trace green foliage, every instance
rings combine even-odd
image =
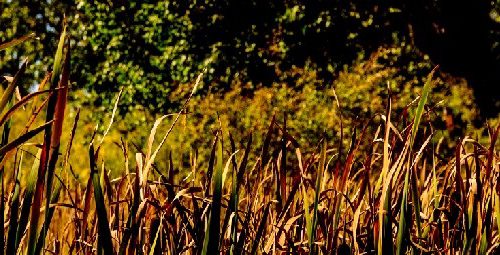
[[[281,73],[297,66],[301,67],[312,61],[319,75],[329,81],[340,67],[356,58],[375,49],[381,44],[399,42],[393,39],[399,29],[392,27],[400,23],[394,22],[401,14],[388,11],[385,4],[381,5],[381,17],[374,18],[375,11],[360,3],[355,3],[344,6],[325,0],[311,5],[306,0],[287,3],[279,1],[217,1],[207,0],[188,3],[165,1],[142,2],[138,1],[116,2],[81,0],[77,6],[78,17],[75,21],[81,34],[78,46],[85,60],[80,77],[85,86],[95,91],[98,104],[110,105],[110,99],[121,85],[126,88],[121,107],[126,111],[138,103],[155,112],[161,112],[176,106],[179,101],[169,100],[169,93],[190,80],[204,68],[208,68],[205,80],[207,85],[204,90],[218,91],[232,86],[235,80],[268,86],[282,78]],[[375,33],[377,37],[369,37]]]
[[[17,70],[21,61],[26,57],[32,63],[28,67],[27,74],[23,78],[27,82],[20,87],[23,91],[28,90],[33,83],[42,79],[44,75],[44,67],[51,66],[57,43],[62,27],[63,13],[71,14],[74,8],[68,1],[29,1],[1,1],[0,6],[0,42],[8,41],[26,35],[35,34],[36,40],[31,40],[27,43],[8,48],[4,51],[0,52],[0,69],[3,74],[8,74],[13,75]]]
[[[3,73],[13,74],[22,58],[27,57],[35,64],[29,66],[27,81],[22,88],[25,92],[43,77],[41,64],[51,64],[55,49],[47,45],[54,45],[61,27],[63,12],[68,16],[73,51],[72,56],[74,67],[72,71],[73,85],[86,90],[83,96],[74,95],[72,99],[88,105],[110,107],[116,92],[124,88],[120,110],[122,114],[134,111],[138,105],[156,113],[164,113],[179,106],[178,98],[171,98],[170,93],[177,90],[190,81],[203,69],[207,68],[202,93],[232,90],[233,85],[239,82],[251,85],[246,89],[252,91],[262,86],[271,87],[287,79],[286,74],[298,68],[311,70],[327,84],[332,83],[345,66],[360,58],[364,59],[381,46],[393,45],[402,49],[410,45],[415,45],[432,55],[437,62],[453,62],[452,51],[443,56],[437,54],[433,47],[436,25],[445,27],[445,40],[436,43],[459,42],[453,38],[467,38],[467,34],[448,28],[461,25],[460,21],[440,13],[455,10],[446,1],[424,1],[413,14],[407,12],[413,8],[412,1],[352,1],[344,3],[323,0],[315,1],[300,0],[282,1],[253,0],[249,1],[171,1],[165,0],[143,1],[90,1],[86,0],[68,1],[29,1],[8,1],[1,3],[0,30],[0,42],[35,32],[37,39],[0,53],[0,67]],[[472,14],[483,19],[469,20],[484,30],[491,30],[492,38],[476,37],[477,52],[483,54],[490,52],[497,35],[486,10],[494,10],[491,5],[479,6],[470,9]],[[410,52],[402,52],[400,62],[410,70],[417,64]],[[456,12],[468,8],[462,3],[456,6]],[[411,73],[401,73],[407,80],[412,78]],[[456,56],[463,53],[457,48]],[[98,119],[104,116],[94,113]],[[450,71],[456,71],[451,64]],[[475,30],[463,30],[469,33]]]
[[[173,107],[167,96],[171,91],[175,84],[189,81],[197,72],[205,56],[204,52],[192,52],[193,46],[189,40],[193,35],[194,25],[189,16],[189,9],[194,8],[192,4],[186,6],[177,2],[161,1],[150,3],[145,3],[141,1],[131,1],[110,3],[109,1],[78,1],[78,10],[81,14],[76,22],[78,30],[82,32],[78,46],[83,52],[84,59],[89,61],[82,66],[81,80],[94,92],[98,104],[109,106],[117,89],[124,86],[125,92],[121,102],[122,107],[131,107],[137,104],[142,105],[149,109],[154,109],[158,112]]]

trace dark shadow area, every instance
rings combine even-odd
[[[465,77],[474,89],[477,104],[480,108],[483,117],[492,117],[497,115],[500,109],[500,80],[499,47],[493,45],[499,42],[500,24],[493,21],[490,17],[491,5],[488,1],[442,0],[436,5],[423,5],[418,1],[408,1],[409,22],[413,25],[415,42],[420,49],[430,55],[432,60],[441,66],[442,70],[456,76]]]

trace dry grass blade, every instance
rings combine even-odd
[[[179,118],[188,105],[191,99],[195,93],[203,75],[203,72],[198,75],[192,90],[189,96],[182,106],[180,111],[179,111],[167,132],[165,134],[163,138],[155,150],[151,155],[146,162],[145,166],[144,164],[143,172],[147,173],[153,162],[156,157],[157,154],[161,148],[172,131]]]
[[[266,224],[270,209],[270,203],[268,203],[265,208],[259,226],[257,230],[256,235],[252,244],[252,248],[250,254],[253,255],[257,254],[257,251],[259,246],[260,240],[262,237],[264,233]]]
[[[167,117],[167,115],[163,115],[163,116],[157,119],[154,124],[152,129],[151,130],[147,145],[147,149],[145,161],[148,162],[152,156],[152,149],[154,141],[154,138],[158,127],[161,123],[163,119]],[[147,183],[149,172],[150,167],[145,166],[143,170],[141,171],[139,176],[140,184],[141,187],[147,187]],[[144,192],[146,191],[141,191],[141,197],[144,198]]]
[[[35,37],[35,33],[32,33],[25,35],[19,38],[17,38],[8,42],[0,44],[0,51],[5,49],[8,48],[13,47],[22,43],[26,41]]]
[[[0,217],[0,222],[5,222],[4,217],[5,219],[4,211],[5,213],[5,204],[6,202],[4,198],[5,196],[5,188],[4,184],[5,172],[5,167],[2,165],[0,168],[0,184],[1,188],[0,193],[1,191],[0,212],[1,212]],[[4,127],[3,130],[1,141],[1,145],[5,145],[8,141],[10,132],[11,124],[10,120]],[[0,232],[0,254],[2,255],[4,254],[5,238],[5,228],[2,228]],[[2,155],[1,153],[0,157],[4,157],[3,153]],[[11,101],[9,101],[9,104],[11,104]]]
[[[493,196],[494,202],[494,212],[496,220],[497,226],[500,226],[500,194],[499,196],[498,192],[494,192],[494,198]]]
[[[262,169],[266,163],[267,165],[269,154],[268,156],[270,141],[271,143],[271,139],[273,128],[275,124],[275,116],[273,116],[273,117],[270,124],[264,141],[261,156],[261,163],[260,165]]]
[[[110,130],[112,125],[114,121],[115,115],[117,111],[118,107],[118,104],[123,91],[123,87],[119,92],[115,101],[115,102],[110,120],[106,129],[102,136],[100,141],[97,147],[98,148],[101,146],[105,138]]]
[[[32,99],[40,95],[48,93],[49,93],[53,92],[49,90],[42,90],[44,91],[39,91],[32,93],[31,93],[24,97],[7,110],[7,111],[0,119],[0,126],[2,126],[15,112],[17,110],[25,105]]]
[[[1,193],[2,199],[0,202],[0,211],[2,212],[0,216],[0,222],[5,222],[4,217],[5,219],[4,211],[5,213],[5,200],[2,198],[5,197],[4,177],[5,172],[3,167],[1,170],[0,181],[2,182],[0,183],[1,189]],[[0,233],[0,247],[1,247],[0,251],[0,255],[3,255],[4,253],[5,241],[5,230],[3,227]]]
[[[132,206],[131,206],[128,218],[126,225],[127,229],[124,232],[121,241],[118,254],[121,255],[125,254],[130,239],[133,233],[139,228],[139,224],[136,220],[137,218],[140,219],[140,213],[138,212],[140,204],[140,187],[139,182],[140,184],[139,177],[140,166],[139,163],[136,167],[136,173],[134,181],[131,185],[133,190],[132,191],[133,196],[132,199]]]

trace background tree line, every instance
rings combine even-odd
[[[0,53],[0,71],[14,74],[22,58],[28,57],[32,61],[30,78],[23,89],[28,90],[33,83],[40,80],[44,74],[37,71],[39,66],[49,66],[54,44],[61,26],[63,12],[67,15],[72,37],[73,85],[87,90],[86,103],[109,106],[120,87],[126,87],[120,106],[122,112],[128,112],[139,104],[154,112],[163,112],[179,105],[170,95],[184,84],[190,81],[203,69],[207,68],[204,86],[200,93],[211,91],[227,91],[235,80],[247,83],[242,93],[251,93],[259,86],[269,86],[274,82],[296,82],[293,76],[283,75],[295,67],[313,68],[322,80],[328,83],[337,78],[339,71],[357,59],[365,59],[382,46],[395,46],[405,49],[397,64],[404,75],[410,78],[429,70],[411,68],[412,63],[422,61],[426,55],[444,71],[453,75],[465,77],[474,88],[477,101],[481,105],[484,114],[498,114],[498,93],[491,93],[499,88],[499,3],[492,1],[454,0],[379,0],[369,1],[293,0],[281,1],[257,0],[241,1],[219,0],[183,1],[103,1],[23,0],[17,1],[3,0],[0,5],[0,41],[5,41],[34,31],[39,39]]]

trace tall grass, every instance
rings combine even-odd
[[[168,115],[161,117],[154,124],[145,148],[130,149],[126,141],[122,139],[123,161],[123,174],[110,177],[105,166],[99,167],[99,158],[107,158],[99,149],[113,121],[120,95],[117,99],[108,128],[98,144],[94,134],[89,144],[90,175],[86,185],[82,185],[71,172],[71,146],[78,121],[77,114],[64,156],[59,158],[62,131],[70,71],[69,41],[64,30],[57,49],[53,68],[37,91],[15,102],[13,92],[28,63],[22,64],[18,73],[9,81],[0,101],[1,124],[4,131],[0,151],[2,174],[2,202],[4,230],[0,236],[1,251],[10,254],[200,254],[410,254],[444,253],[449,254],[498,254],[500,250],[500,212],[499,153],[496,148],[500,127],[489,128],[490,144],[481,144],[466,136],[458,143],[453,159],[439,156],[439,146],[429,142],[434,133],[425,120],[431,112],[427,107],[433,79],[430,73],[421,95],[415,95],[417,106],[409,105],[408,110],[415,109],[413,117],[396,122],[391,108],[391,95],[387,99],[387,111],[366,124],[359,133],[341,134],[337,146],[329,146],[325,138],[316,148],[302,148],[286,125],[286,118],[272,118],[267,134],[257,134],[250,132],[242,148],[222,126],[216,133],[212,147],[196,149],[211,151],[207,169],[196,163],[186,170],[169,157],[157,159],[158,153],[194,93],[190,95],[159,143],[154,147],[157,128]],[[31,106],[31,117],[24,132],[15,137],[9,136],[9,124],[14,112],[21,111],[23,106]],[[0,50],[30,40],[31,35],[0,45]],[[46,113],[42,125],[36,128],[31,127],[42,108]],[[23,169],[22,161],[29,157],[35,158],[32,169]],[[252,139],[263,135],[263,148],[253,148]],[[32,156],[25,154],[23,147],[36,146],[38,153]],[[159,169],[154,163],[158,160],[168,160],[167,169]],[[43,144],[31,144],[31,138],[43,134]],[[350,148],[343,150],[343,139],[352,139]],[[135,171],[129,169],[129,159],[135,158]],[[338,101],[336,111],[342,110]]]

